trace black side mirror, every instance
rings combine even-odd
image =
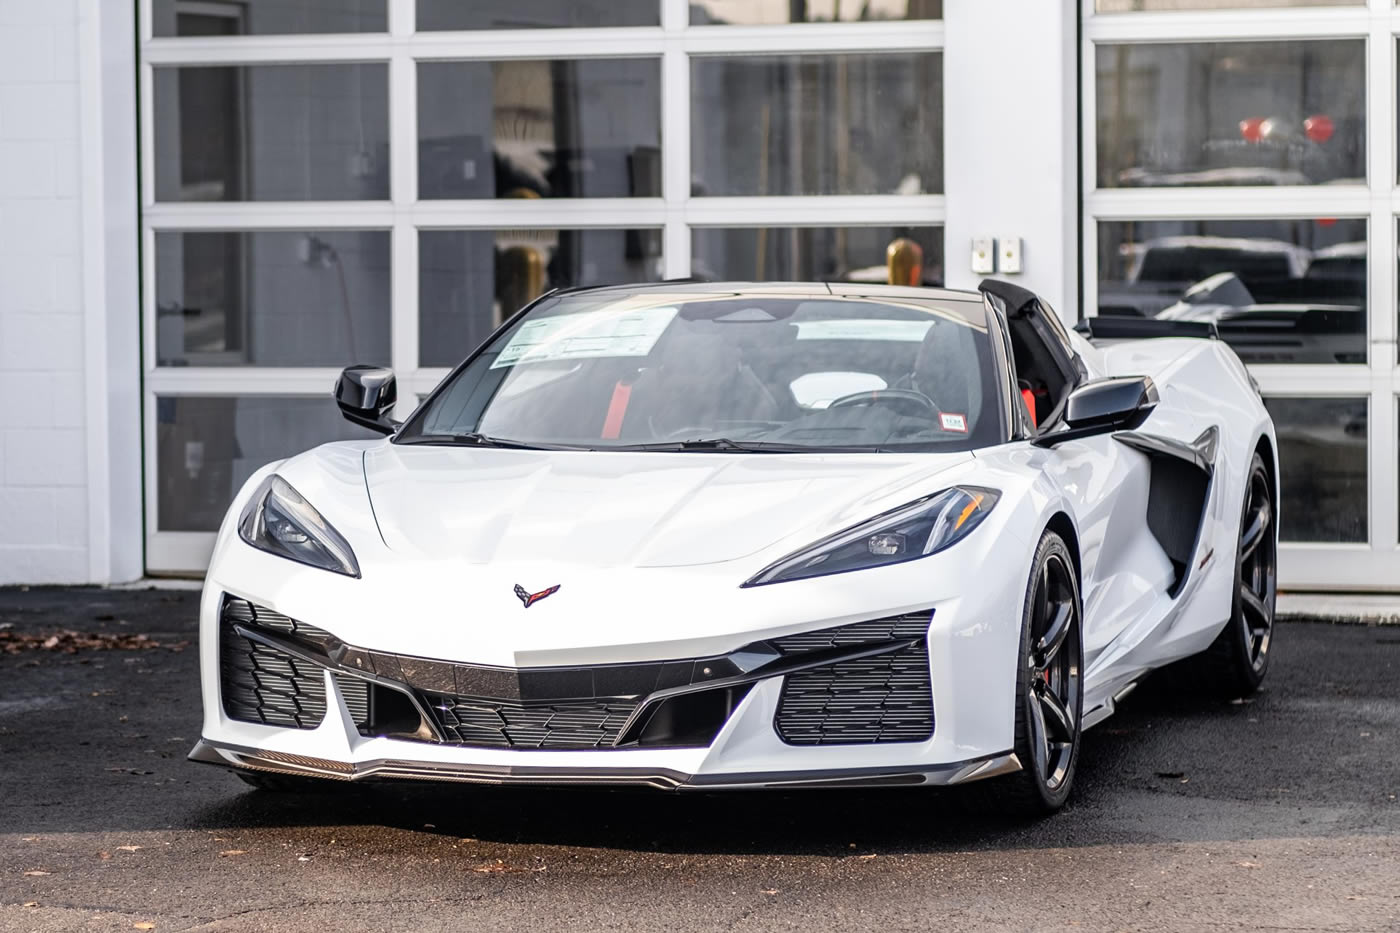
[[[387,435],[395,432],[399,425],[389,417],[397,401],[396,379],[392,370],[387,368],[360,364],[345,368],[337,381],[334,394],[337,404],[345,418],[353,423]]]
[[[1042,435],[1032,441],[1038,446],[1050,446],[1070,440],[1120,430],[1133,429],[1140,425],[1157,405],[1159,398],[1154,382],[1147,376],[1107,378],[1084,384],[1073,391],[1066,401],[1064,420],[1069,429]]]

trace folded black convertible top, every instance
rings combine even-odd
[[[1166,337],[1181,337],[1207,339],[1219,339],[1218,330],[1214,322],[1166,320],[1113,315],[1086,318],[1075,325],[1075,331],[1090,339],[1144,339]]]

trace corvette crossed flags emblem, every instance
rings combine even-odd
[[[521,601],[524,608],[528,609],[536,602],[545,598],[560,590],[560,585],[555,585],[541,591],[534,593],[527,592],[520,584],[514,585],[514,593]]]

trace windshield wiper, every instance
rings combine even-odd
[[[550,450],[583,449],[576,447],[530,443],[503,438],[494,437],[475,432],[447,434],[443,433],[418,435],[410,438],[400,439],[397,443],[408,445],[418,444],[427,445],[491,447],[496,448],[531,450]]]
[[[608,446],[593,449],[602,450],[664,452],[745,452],[800,453],[825,452],[836,450],[847,452],[863,452],[876,451],[876,447],[843,447],[837,448],[764,441],[738,441],[728,438],[719,437],[713,438]]]

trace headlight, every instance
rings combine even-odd
[[[349,544],[294,488],[279,476],[273,474],[263,482],[250,500],[239,520],[239,534],[243,540],[254,547],[272,554],[315,567],[358,578],[360,573],[357,561]]]
[[[976,487],[953,487],[882,515],[822,540],[769,566],[743,585],[752,586],[846,572],[914,560],[946,549],[966,536],[984,520],[999,499],[1000,493],[994,490]]]

